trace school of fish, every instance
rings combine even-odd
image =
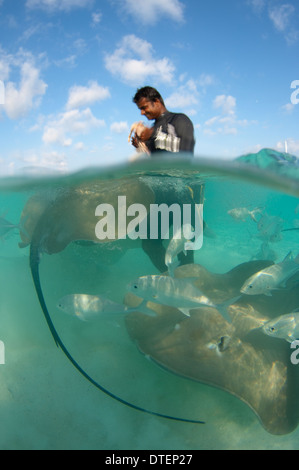
[[[181,279],[175,278],[175,269],[179,264],[178,256],[182,253],[186,254],[188,243],[194,236],[194,231],[191,225],[186,224],[175,233],[169,243],[166,251],[165,262],[169,273],[162,275],[151,275],[143,276],[129,283],[127,287],[128,291],[143,299],[142,303],[137,308],[128,308],[123,304],[117,303],[102,295],[73,294],[65,296],[57,302],[57,308],[67,314],[84,321],[90,321],[100,317],[119,315],[123,316],[138,311],[151,317],[157,314],[146,305],[148,301],[177,308],[185,315],[190,316],[193,309],[201,307],[208,307],[217,308],[224,318],[230,322],[226,307],[237,299],[233,299],[225,305],[216,305],[202,292],[194,284],[195,279]],[[271,296],[275,290],[284,288],[288,280],[299,272],[299,252],[296,257],[290,251],[282,261],[276,263],[254,274],[246,280],[240,290],[240,295],[255,296],[260,295]],[[229,216],[238,221],[244,221],[248,218],[257,224],[257,238],[262,239],[262,244],[258,259],[274,259],[277,255],[271,250],[270,243],[278,243],[282,238],[282,231],[295,230],[297,218],[293,222],[295,227],[283,230],[283,220],[279,217],[270,215],[257,208],[251,210],[245,207],[228,210]],[[291,342],[299,339],[299,312],[292,312],[267,322],[262,326],[262,330],[265,335]],[[0,216],[0,238],[4,239],[12,231],[16,229],[21,230],[20,225],[12,223]]]
[[[252,296],[260,295],[271,296],[275,290],[284,288],[288,280],[299,271],[299,254],[295,257],[290,251],[282,261],[273,264],[267,268],[257,272],[248,278],[240,289],[240,296],[229,300],[226,304],[215,305],[203,292],[194,285],[196,278],[175,278],[175,269],[179,264],[178,256],[182,253],[186,254],[188,243],[194,236],[192,225],[186,224],[174,233],[166,249],[165,260],[168,272],[160,275],[146,275],[132,281],[127,285],[127,290],[143,300],[137,308],[129,308],[122,304],[117,303],[101,295],[74,294],[63,297],[57,304],[58,309],[72,316],[84,321],[89,321],[101,316],[125,315],[138,311],[146,315],[155,316],[155,312],[148,307],[146,303],[151,302],[177,308],[186,316],[191,316],[192,310],[202,307],[217,308],[220,314],[230,323],[230,317],[227,311],[227,307],[243,295]],[[283,222],[281,218],[264,214],[260,208],[250,210],[246,208],[236,208],[227,212],[233,219],[244,221],[249,218],[257,224],[258,233],[257,237],[263,240],[260,257],[265,260],[268,253],[269,260],[273,254],[269,245],[280,240],[283,226]],[[299,334],[299,313],[290,313],[266,323],[262,327],[263,334],[293,342]]]

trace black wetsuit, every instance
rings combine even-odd
[[[194,128],[190,119],[185,114],[172,113],[167,111],[157,119],[153,127],[154,130],[151,138],[146,143],[152,155],[153,154],[159,152],[169,152],[174,153],[183,152],[194,153],[195,140],[194,137]]]

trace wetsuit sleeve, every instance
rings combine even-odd
[[[191,120],[187,116],[183,114],[178,114],[172,123],[174,125],[176,133],[180,140],[180,152],[189,152],[194,153],[195,140],[194,135],[194,127]]]

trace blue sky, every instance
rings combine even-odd
[[[299,5],[297,0],[0,0],[0,79],[5,88],[5,103],[0,105],[0,175],[14,173],[25,166],[39,166],[61,171],[73,171],[86,166],[113,164],[126,161],[134,151],[127,139],[131,123],[142,119],[132,99],[137,88],[144,85],[156,86],[165,99],[168,110],[187,113],[194,122],[196,137],[196,154],[207,157],[231,158],[266,147],[284,150],[286,140],[289,152],[299,156],[299,103],[290,96],[297,91],[291,88],[292,83],[299,80]]]

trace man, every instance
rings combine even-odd
[[[144,127],[143,132],[138,132],[138,136],[133,136],[132,143],[137,149],[141,142],[145,143],[151,155],[156,156],[166,153],[178,154],[179,152],[193,155],[195,143],[194,134],[194,128],[190,119],[184,114],[169,112],[166,108],[163,99],[158,91],[154,88],[147,86],[138,90],[132,101],[139,107],[142,116],[146,116],[148,120],[155,120],[154,125],[150,128]],[[160,181],[163,176],[163,184],[156,184],[152,181],[151,187],[154,188],[156,205],[165,204],[169,205],[176,203],[181,205],[188,204],[194,207],[195,202],[201,202],[203,199],[203,186],[202,182],[188,178],[175,178],[161,174]],[[144,250],[148,255],[158,270],[162,272],[166,271],[165,258],[166,251],[161,238],[152,241],[149,236],[147,240],[143,240],[142,245]],[[193,263],[194,259],[194,253],[189,251],[186,257],[183,253],[179,255],[179,260],[181,264]],[[171,225],[174,220],[170,220]]]
[[[152,154],[160,152],[170,152],[174,153],[183,152],[194,153],[195,140],[194,137],[194,128],[190,119],[184,114],[169,112],[166,108],[163,99],[158,91],[154,88],[147,86],[138,90],[133,99],[140,110],[142,115],[147,117],[148,120],[154,120],[155,122],[151,128],[145,128],[144,132],[140,135],[140,140],[146,143],[149,151]],[[131,142],[136,148],[138,144],[134,136]]]

